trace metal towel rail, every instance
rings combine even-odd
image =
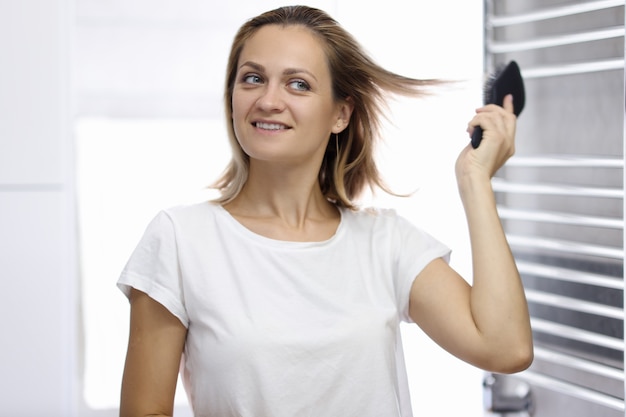
[[[595,404],[602,405],[608,408],[622,413],[625,411],[624,402],[617,398],[599,393],[590,389],[583,388],[577,385],[566,382],[529,371],[524,374],[524,379],[537,386],[553,391],[561,393],[569,397],[572,397],[591,402]]]
[[[579,63],[545,66],[541,66],[526,68],[523,72],[524,79],[532,79],[550,77],[573,75],[597,72],[620,70],[624,68],[624,59],[611,59],[607,60],[602,60]]]
[[[542,9],[531,12],[512,15],[502,16],[488,15],[487,21],[489,26],[498,27],[510,26],[519,24],[537,22],[541,21],[591,12],[599,10],[624,6],[624,2],[620,0],[605,0],[601,1],[596,1],[584,2],[558,7]]]
[[[623,25],[615,27],[604,28],[600,30],[574,33],[556,36],[539,38],[517,42],[492,42],[488,44],[490,51],[495,54],[533,50],[558,46],[570,45],[601,40],[623,37],[625,33]]]
[[[559,224],[576,225],[612,229],[623,229],[623,218],[610,218],[595,216],[585,216],[568,213],[553,212],[534,210],[536,211],[525,210],[521,210],[498,206],[498,210],[500,217],[504,219],[551,223]]]
[[[623,189],[619,188],[611,188],[589,187],[558,184],[534,183],[526,183],[506,181],[495,177],[492,183],[494,191],[499,192],[514,193],[537,194],[590,197],[620,199],[623,197]]]
[[[583,301],[575,298],[556,295],[529,289],[525,291],[528,301],[539,304],[572,310],[573,311],[588,313],[621,320],[624,313],[622,308],[607,306],[603,304]]]
[[[612,168],[623,169],[624,161],[622,158],[601,158],[585,157],[570,155],[544,155],[542,156],[513,156],[507,163],[507,167],[524,167],[529,168],[544,167],[573,168]]]
[[[531,275],[540,277],[544,279],[550,279],[591,286],[601,287],[611,289],[624,291],[624,280],[622,279],[606,275],[567,268],[523,261],[517,261],[517,266],[520,273],[527,275]]]
[[[546,1],[487,0],[485,4],[485,65],[487,73],[512,59],[518,62],[527,85],[526,98],[528,110],[518,121],[517,154],[497,174],[492,183],[500,216],[526,289],[535,341],[535,361],[530,369],[515,376],[526,381],[539,394],[534,417],[587,417],[591,415],[624,417],[624,72],[625,0],[569,1],[565,4],[546,7]],[[544,404],[549,398],[556,398],[557,408]]]

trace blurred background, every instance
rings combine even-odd
[[[221,98],[226,58],[234,33],[247,18],[285,3],[265,0],[234,0],[226,2],[199,0],[0,0],[0,274],[2,329],[0,400],[2,416],[116,416],[128,327],[128,303],[114,283],[149,220],[161,208],[211,198],[206,186],[221,172],[229,158]],[[539,48],[552,58],[559,43],[545,44],[514,42],[509,38],[537,36],[535,29],[520,33],[519,26],[538,18],[533,8],[546,6],[579,16],[580,11],[564,10],[576,2],[606,9],[622,26],[605,35],[611,39],[622,37],[612,49],[622,53],[607,66],[588,69],[601,85],[608,70],[616,81],[595,90],[596,109],[608,94],[618,112],[608,112],[612,127],[623,115],[623,5],[613,1],[527,3],[495,2],[510,7],[497,12],[522,14],[527,20],[483,22],[484,2],[456,0],[440,2],[390,0],[383,3],[352,0],[319,0],[305,3],[326,10],[354,35],[380,64],[398,73],[417,78],[445,78],[459,82],[426,99],[399,99],[392,101],[378,157],[387,182],[399,192],[417,191],[408,199],[391,198],[382,194],[367,196],[362,203],[392,207],[453,248],[452,265],[466,277],[471,276],[466,228],[454,180],[454,160],[468,141],[465,126],[482,100],[483,70],[509,58],[520,59],[530,80],[529,96],[545,106],[530,107],[519,121],[520,136],[542,142],[540,117],[569,110],[562,103],[579,103],[591,95],[587,91],[555,103],[554,97],[584,83],[574,78],[556,94],[539,81],[562,75],[525,56],[518,51]],[[414,326],[402,328],[415,416],[483,416],[483,373],[441,351]],[[516,247],[552,250],[519,235],[530,228],[511,211],[505,212],[511,220],[506,223],[517,234]],[[585,112],[579,108],[548,131],[555,138],[561,126],[570,126],[566,141]],[[621,141],[602,154],[611,158],[603,169],[621,168]],[[610,367],[621,376],[621,396],[607,406],[623,415],[623,361]],[[177,415],[190,416],[183,393],[177,400]],[[620,327],[624,311],[619,301],[610,312]],[[621,238],[616,249],[600,255],[623,259]],[[520,156],[538,154],[537,148],[522,144]],[[515,166],[526,169],[546,160],[523,160]],[[593,120],[596,128],[609,126],[602,117]],[[617,291],[624,290],[614,279],[605,281]],[[623,352],[623,346],[611,339],[613,351]],[[501,182],[502,193],[517,194]],[[549,19],[544,37],[555,27]],[[570,44],[590,41],[577,37]],[[624,185],[616,183],[620,197]],[[620,199],[612,212],[622,208]],[[535,303],[547,302],[536,295]],[[544,332],[563,330],[545,327]]]

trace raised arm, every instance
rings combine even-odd
[[[526,299],[520,277],[497,212],[495,199],[491,184],[491,177],[514,153],[515,119],[512,110],[512,97],[505,98],[504,108],[493,105],[486,106],[478,110],[476,117],[470,123],[470,130],[479,123],[484,131],[482,144],[475,150],[469,144],[459,156],[456,166],[457,181],[468,224],[471,244],[473,267],[473,282],[471,286],[441,259],[433,261],[418,275],[411,290],[410,315],[436,342],[456,356],[485,370],[502,373],[516,372],[528,368],[533,358],[532,336]]]
[[[129,342],[122,384],[120,411],[120,417],[147,417],[172,416],[175,391],[180,362],[184,346],[186,334],[186,327],[163,306],[144,293],[133,289],[130,296],[131,312]]]

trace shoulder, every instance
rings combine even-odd
[[[373,240],[382,244],[389,239],[393,239],[401,228],[402,219],[394,209],[381,208],[375,207],[369,207],[355,210],[345,209],[342,210],[342,221],[353,238]]]
[[[395,209],[385,208],[377,208],[371,207],[357,210],[344,210],[344,216],[352,231],[362,234],[367,234],[378,243],[397,249],[406,248],[418,248],[422,250],[429,248],[440,248],[444,253],[450,250],[430,234],[400,214]]]
[[[396,218],[398,215],[395,209],[388,208],[374,207],[363,207],[365,208],[351,209],[341,209],[344,216],[363,221],[372,221]]]
[[[204,215],[214,215],[223,208],[219,204],[207,201],[193,203],[173,206],[162,210],[161,213],[169,217],[175,218]]]
[[[219,215],[219,211],[223,209],[219,205],[206,201],[203,202],[183,205],[173,206],[163,209],[156,213],[148,225],[146,232],[148,234],[166,236],[179,236],[193,230],[197,230],[205,226],[217,223],[215,220]]]
[[[194,203],[174,206],[161,210],[156,217],[160,217],[165,219],[174,224],[185,224],[194,223],[217,217],[223,209],[220,205],[209,201],[208,201]]]
[[[359,208],[358,210],[343,209],[342,214],[343,218],[354,225],[371,228],[388,227],[395,224],[399,221],[403,221],[403,217],[399,216],[395,209],[374,207]]]

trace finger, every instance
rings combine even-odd
[[[503,102],[503,108],[509,112],[512,113],[514,112],[514,107],[513,96],[510,94],[509,94],[505,96]]]
[[[469,135],[470,136],[472,136],[474,130],[476,125],[470,122],[467,126],[466,131]]]

